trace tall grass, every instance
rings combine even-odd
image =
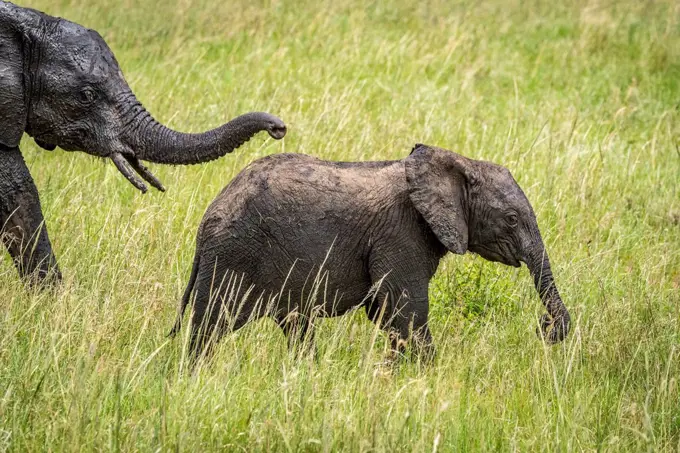
[[[35,292],[22,286],[7,256],[0,263],[0,451],[141,450],[399,451],[504,450],[676,450],[680,448],[680,193],[680,6],[675,2],[522,1],[291,1],[35,0],[28,5],[97,29],[108,41],[138,97],[156,118],[186,132],[204,130],[252,109],[278,113],[289,125],[289,135],[281,143],[259,136],[232,155],[203,166],[152,168],[170,190],[141,196],[109,163],[75,153],[41,151],[26,137],[21,146],[40,191],[48,228],[66,279],[54,292]],[[512,269],[471,256],[447,256],[430,286],[431,326],[439,354],[432,366],[406,362],[397,367],[385,366],[386,340],[361,313],[322,322],[316,335],[318,358],[291,356],[282,333],[271,321],[261,320],[222,340],[213,361],[192,375],[183,359],[186,332],[173,342],[165,338],[190,271],[196,227],[207,204],[247,162],[275,152],[300,152],[335,160],[397,159],[406,156],[415,142],[429,143],[508,166],[534,205],[562,295],[573,316],[573,329],[566,343],[546,348],[533,334],[541,308],[526,269]]]

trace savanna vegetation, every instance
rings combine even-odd
[[[42,151],[26,136],[21,146],[41,195],[46,220],[65,279],[54,291],[38,292],[21,283],[8,256],[0,259],[0,451],[205,451],[214,450],[325,451],[609,451],[678,450],[680,441],[680,6],[676,1],[405,1],[302,0],[236,1],[35,0],[18,2],[96,29],[108,41],[136,95],[156,118],[181,131],[202,131],[250,110],[270,111],[285,119],[290,131],[282,142],[260,135],[226,158],[196,167],[152,167],[169,191],[139,194],[109,162],[78,153]],[[272,321],[262,320],[222,339],[212,361],[189,373],[184,349],[187,331],[171,342],[166,337],[190,271],[197,225],[208,203],[248,162],[271,153],[298,152],[335,160],[399,159],[418,141],[508,166],[533,203],[563,299],[572,313],[572,330],[566,342],[547,347],[534,334],[542,308],[526,268],[511,268],[470,255],[446,257],[430,287],[431,327],[439,353],[430,367],[408,359],[395,366],[385,363],[387,340],[360,312],[319,322],[316,357],[289,354],[284,336]]]

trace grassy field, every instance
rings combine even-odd
[[[209,164],[190,167],[151,166],[169,190],[141,195],[109,163],[78,153],[41,151],[26,137],[21,145],[41,194],[47,224],[66,280],[57,291],[38,293],[22,286],[7,255],[0,260],[0,451],[160,451],[257,450],[282,451],[629,451],[680,450],[680,7],[676,1],[405,1],[300,0],[234,1],[36,0],[22,3],[97,29],[110,45],[137,96],[157,119],[185,132],[205,130],[252,109],[269,111],[286,120],[290,133],[281,143],[260,135],[233,154]],[[397,159],[406,156],[417,141],[507,165],[532,201],[551,257],[557,282],[575,323],[567,342],[546,348],[533,333],[542,308],[527,271],[490,263],[472,255],[446,257],[430,287],[432,329],[439,354],[431,367],[406,362],[397,367],[385,366],[386,340],[361,313],[322,322],[317,334],[318,358],[297,358],[288,352],[283,335],[272,321],[263,320],[223,339],[212,363],[190,374],[182,350],[187,338],[165,339],[190,270],[197,224],[209,202],[248,162],[271,153],[298,152],[335,160]]]

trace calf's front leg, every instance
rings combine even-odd
[[[387,332],[390,338],[392,352],[400,355],[404,353],[408,344],[411,348],[414,354],[425,362],[431,362],[435,355],[435,350],[428,324],[429,303],[427,294],[428,286],[428,280],[417,282],[402,280],[389,274],[382,278],[374,278],[374,286],[378,286],[374,299],[365,307],[369,318]]]

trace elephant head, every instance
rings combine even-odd
[[[46,149],[53,149],[57,146],[69,151],[83,151],[89,154],[110,159],[132,184],[143,192],[147,189],[135,173],[160,190],[164,190],[160,182],[141,164],[140,160],[166,164],[194,164],[213,160],[237,148],[259,131],[266,131],[275,139],[281,139],[286,133],[286,125],[276,116],[260,112],[245,114],[215,129],[200,134],[189,134],[173,131],[160,124],[145,110],[128,85],[112,52],[98,33],[71,22],[5,2],[0,2],[0,77],[0,144],[8,148],[16,147],[24,131],[33,137],[37,144]]]
[[[555,284],[550,264],[531,204],[508,170],[493,163],[469,159],[449,151],[418,144],[404,162],[410,198],[416,209],[423,217],[441,243],[452,253],[463,254],[468,250],[489,260],[516,267],[523,261],[529,269],[540,297],[548,313],[541,318],[542,335],[551,344],[565,339],[569,329],[570,317]]]

